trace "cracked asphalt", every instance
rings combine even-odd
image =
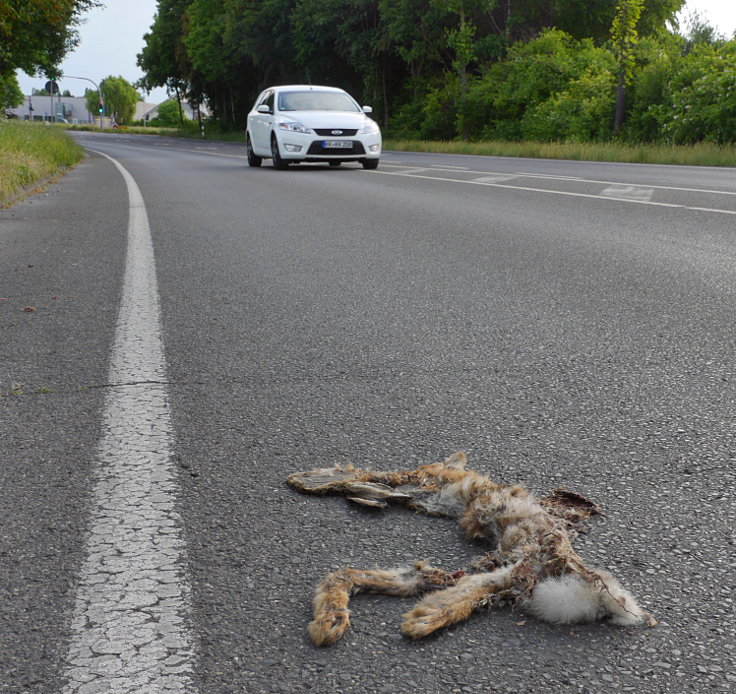
[[[92,654],[114,674],[131,653],[145,654],[140,691],[227,693],[461,694],[476,692],[726,692],[734,689],[734,531],[736,246],[731,211],[736,211],[736,171],[386,153],[379,172],[315,167],[246,169],[239,145],[86,134],[79,140],[118,159],[131,173],[144,196],[155,254],[166,374],[110,378],[125,269],[128,200],[123,179],[112,163],[96,154],[49,188],[0,214],[0,691],[58,694],[88,682]],[[462,567],[483,548],[467,544],[455,524],[395,510],[377,514],[337,499],[300,496],[283,483],[290,472],[346,461],[387,470],[440,459],[465,449],[471,466],[503,482],[522,482],[540,494],[561,484],[598,502],[607,515],[575,544],[587,562],[613,571],[660,623],[654,629],[595,625],[556,627],[504,609],[485,613],[420,642],[400,636],[400,616],[413,601],[368,595],[354,599],[351,631],[334,648],[316,649],[306,637],[312,588],[327,572],[343,565],[374,568],[423,558],[447,569]],[[131,414],[151,423],[170,417],[170,432],[143,448],[163,450],[154,491],[121,495],[128,529],[105,520],[110,491],[96,471],[109,427],[109,401],[132,399]],[[147,652],[152,592],[177,602],[169,618],[188,636]],[[121,541],[141,575],[95,568],[95,558]],[[118,472],[141,484],[135,448]],[[114,622],[121,607],[132,607],[133,622]],[[106,622],[103,644],[89,624]],[[611,184],[632,199],[610,199]]]

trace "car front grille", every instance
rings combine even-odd
[[[331,136],[336,137],[351,137],[357,135],[357,129],[347,129],[331,128],[321,129],[315,128],[314,131],[317,134],[321,136],[327,137]],[[336,131],[339,131],[339,135],[338,135]]]
[[[322,146],[322,141],[315,141],[309,146],[308,155],[342,155],[346,156],[355,155],[365,155],[365,150],[361,142],[355,141],[351,142],[352,148],[326,148]]]

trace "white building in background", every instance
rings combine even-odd
[[[87,111],[86,97],[26,95],[20,106],[8,110],[10,117],[22,120],[28,120],[66,122],[70,124],[79,124],[99,122],[99,113]],[[158,114],[158,109],[161,104],[156,104],[141,101],[137,102],[133,120],[137,121],[154,119]],[[188,104],[182,101],[182,111],[185,119],[193,120],[197,119],[197,111]],[[210,114],[208,110],[202,105],[201,110],[203,118]]]
[[[20,106],[8,110],[10,117],[27,120],[66,122],[72,124],[95,123],[95,120],[99,121],[99,114],[88,111],[85,97],[27,95]],[[155,111],[159,105],[145,102],[137,102],[133,120],[141,120],[144,114]]]
[[[135,120],[146,120],[146,117],[151,120],[157,117],[159,107],[168,102],[175,102],[175,99],[171,98],[157,104],[146,104],[140,101],[137,106]],[[195,106],[192,106],[188,103],[182,100],[181,105],[183,118],[187,120],[197,120],[197,111]],[[206,118],[210,115],[209,110],[204,104],[200,106],[200,111],[202,118]]]
[[[9,116],[24,120],[63,120],[69,123],[91,123],[98,114],[92,114],[87,109],[85,97],[67,97],[58,95],[52,96],[30,95],[24,97],[24,102],[19,106],[8,110]]]

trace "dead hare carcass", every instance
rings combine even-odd
[[[459,452],[444,461],[409,470],[383,472],[357,469],[350,464],[292,474],[286,481],[300,492],[315,494],[340,494],[361,505],[382,508],[392,500],[427,514],[457,519],[469,538],[486,542],[492,549],[462,571],[449,572],[418,562],[391,570],[361,570],[346,567],[328,575],[315,589],[313,619],[307,631],[316,645],[329,645],[341,638],[349,626],[349,596],[366,591],[399,596],[425,595],[419,603],[403,616],[402,632],[411,638],[420,638],[465,619],[479,607],[505,603],[522,606],[532,614],[550,622],[562,624],[607,619],[615,625],[634,625],[647,621],[651,627],[657,622],[640,608],[633,596],[608,572],[588,567],[573,549],[571,541],[583,527],[583,523],[601,510],[582,496],[559,488],[544,498],[536,498],[522,486],[495,484],[490,478],[466,468],[466,455]]]

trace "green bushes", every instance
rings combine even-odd
[[[152,126],[159,127],[178,128],[182,126],[183,118],[180,114],[180,105],[174,100],[169,100],[160,104],[157,109],[157,116],[148,123]]]
[[[702,75],[673,94],[671,98],[672,107],[670,115],[659,111],[664,139],[680,144],[689,144],[702,141],[722,144],[736,141],[736,64],[721,59],[710,63],[707,70]]]
[[[613,124],[616,97],[617,65],[611,48],[596,46],[591,39],[576,39],[561,31],[550,28],[531,41],[512,44],[505,59],[489,64],[478,76],[469,78],[467,92],[463,95],[458,77],[449,72],[424,94],[421,109],[414,103],[404,106],[390,122],[388,135],[443,140],[457,139],[464,130],[469,140],[603,142],[694,144],[699,142],[736,143],[736,39],[693,45],[673,35],[645,39],[637,46],[632,83],[627,91],[626,114],[623,130],[614,139]]]
[[[583,141],[609,137],[612,128],[613,102],[615,95],[615,64],[612,54],[604,49],[595,47],[590,39],[577,40],[562,31],[550,29],[531,41],[513,44],[504,60],[491,64],[479,77],[469,80],[467,93],[463,95],[457,78],[450,74],[426,95],[421,115],[414,109],[415,131],[423,139],[449,140],[458,136],[461,122],[472,139],[490,139],[503,140],[534,139],[540,141],[567,139]],[[391,122],[390,132],[408,133],[406,115],[410,109],[406,108]]]

